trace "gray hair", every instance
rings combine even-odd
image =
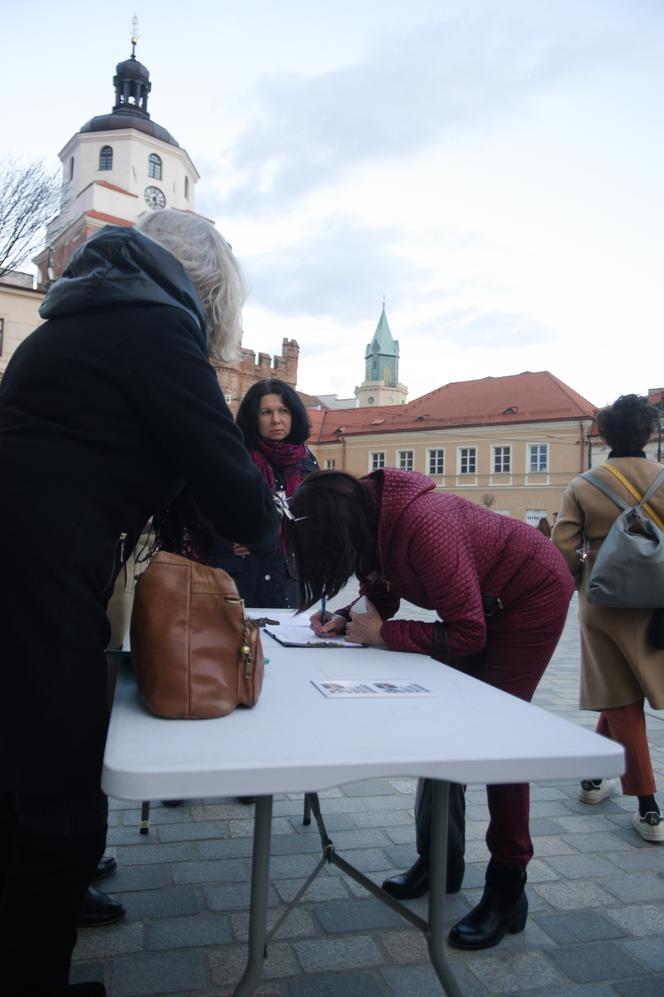
[[[208,317],[208,348],[211,356],[230,363],[237,358],[242,334],[241,310],[246,294],[245,284],[237,261],[228,243],[210,222],[195,214],[175,209],[165,209],[141,214],[135,227],[174,255],[182,265],[200,297]]]

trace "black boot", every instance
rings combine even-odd
[[[405,872],[384,881],[382,887],[386,892],[397,899],[404,900],[419,898],[429,891],[429,861],[428,856],[419,856],[415,863]],[[465,867],[464,856],[455,856],[447,864],[446,894],[457,893],[461,888]]]
[[[524,929],[527,917],[528,905],[524,889],[526,881],[526,873],[523,867],[513,868],[490,862],[486,875],[485,887],[480,903],[449,931],[448,942],[454,948],[473,950],[488,948],[497,945],[506,933],[516,934]]]

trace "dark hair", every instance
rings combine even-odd
[[[551,528],[549,523],[547,517],[541,517],[538,522],[537,529],[541,532],[547,537],[551,538]]]
[[[248,445],[253,448],[261,437],[258,428],[258,416],[261,400],[265,395],[272,394],[280,396],[292,419],[291,430],[284,443],[303,444],[310,435],[311,429],[306,409],[296,391],[287,383],[277,378],[259,380],[247,391],[240,404],[236,418],[236,423],[242,431]]]
[[[623,451],[636,451],[644,448],[651,436],[659,418],[659,411],[647,402],[647,398],[634,394],[622,395],[612,404],[600,410],[596,416],[597,427],[601,436],[612,449]]]
[[[324,470],[311,473],[303,482],[288,502],[294,518],[303,517],[299,522],[284,519],[286,544],[296,559],[300,589],[300,610],[308,608],[325,596],[330,598],[337,594],[354,573],[363,578],[376,568],[377,518],[371,507],[367,493],[361,482],[351,474],[335,470]]]

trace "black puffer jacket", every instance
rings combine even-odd
[[[206,317],[197,293],[176,258],[137,231],[109,226],[82,247],[44,301],[41,312],[47,320],[16,351],[0,384],[0,518],[5,530],[0,568],[0,789],[58,792],[58,786],[74,779],[83,786],[99,776],[105,733],[105,648],[109,634],[104,609],[122,560],[128,556],[148,518],[169,503],[186,486],[217,532],[247,544],[268,542],[277,531],[271,494],[247,453],[207,358]]]

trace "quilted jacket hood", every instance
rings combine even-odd
[[[140,305],[169,305],[184,310],[195,320],[205,344],[207,340],[207,317],[201,301],[182,265],[172,254],[151,239],[134,229],[118,226],[106,226],[77,250],[65,271],[48,292],[40,308],[40,315],[46,320],[115,306]]]

